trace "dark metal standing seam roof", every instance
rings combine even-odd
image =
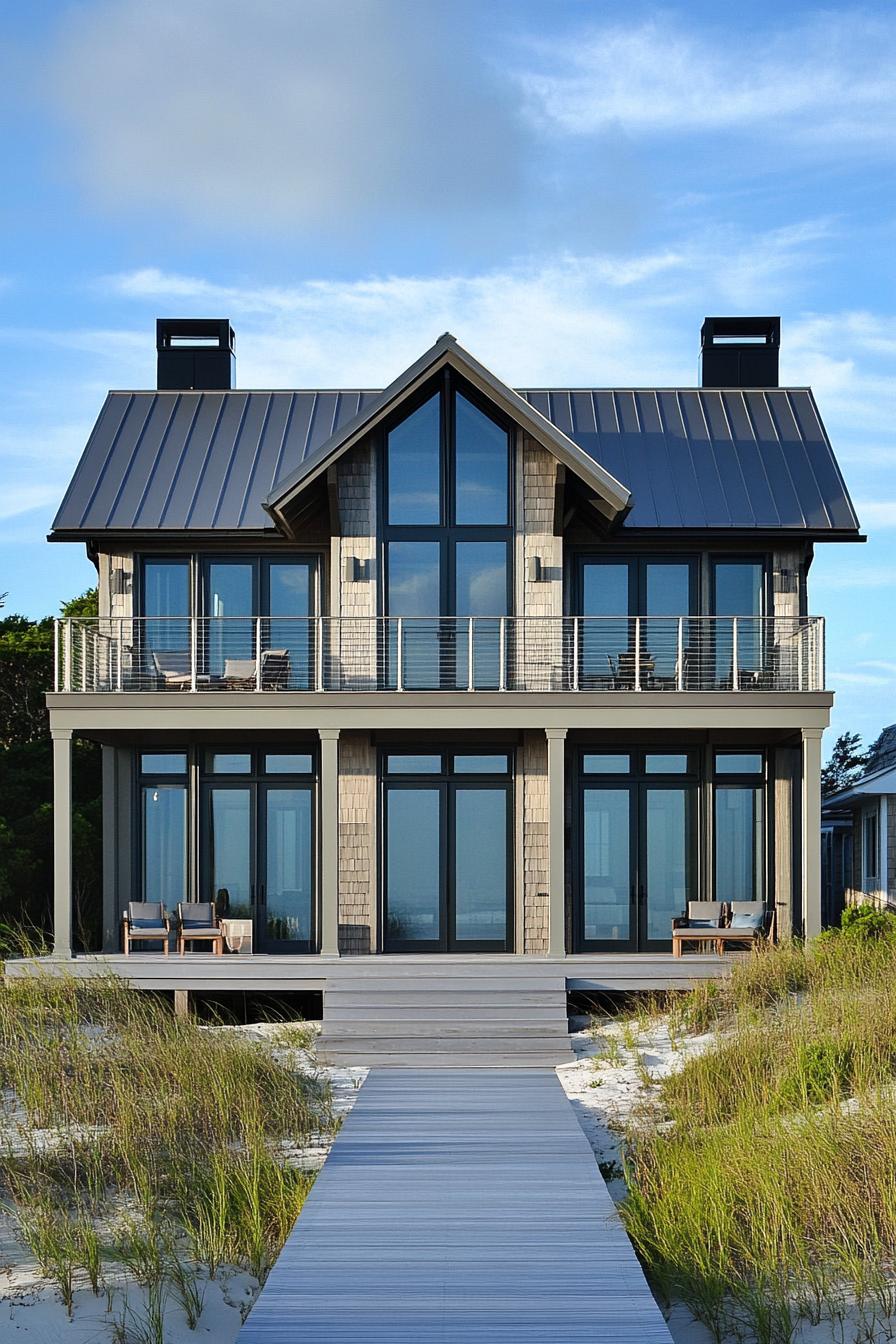
[[[809,389],[541,389],[519,394],[633,493],[633,506],[624,523],[625,529],[797,530],[822,534],[858,532],[859,523]],[[261,503],[304,461],[379,395],[373,391],[231,391],[221,392],[110,392],[52,526],[55,533],[90,535],[127,531],[272,531]]]

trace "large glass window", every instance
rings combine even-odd
[[[506,950],[510,935],[512,791],[508,752],[439,752],[424,756],[390,751],[384,758],[384,897],[386,944],[393,950],[443,951]]]
[[[765,794],[762,776],[763,757],[759,752],[717,752],[715,759],[714,809],[714,855],[715,899],[727,902],[763,901],[765,897]]]
[[[188,834],[188,789],[186,752],[156,752],[139,754],[140,777],[139,789],[140,805],[141,900],[161,902],[167,910],[174,911],[178,903],[189,899]]]
[[[714,622],[716,680],[725,688],[734,683],[735,627],[733,618],[737,617],[736,647],[738,684],[745,678],[758,682],[762,670],[765,643],[762,617],[765,613],[765,568],[762,560],[740,559],[716,559],[713,563],[712,595],[714,616],[721,619]]]
[[[387,516],[389,524],[408,525],[438,525],[441,520],[441,457],[440,396],[437,392],[387,434],[387,465],[389,486],[387,508]]]
[[[679,619],[693,613],[696,606],[696,569],[694,559],[640,556],[609,559],[603,556],[584,556],[579,563],[578,600],[583,619],[580,638],[580,682],[587,686],[621,689],[677,687],[679,679],[679,662],[686,658],[692,635],[687,620],[679,631]],[[636,624],[633,617],[640,617],[637,667],[635,653]]]
[[[389,684],[408,689],[467,689],[471,676],[476,687],[498,687],[501,678],[499,619],[509,611],[510,567],[510,427],[477,402],[474,394],[461,390],[452,375],[445,378],[440,390],[386,432],[386,548],[385,615],[402,619],[401,636],[394,621],[390,621],[386,643]]]
[[[877,892],[880,886],[880,844],[879,807],[876,805],[862,814],[862,885],[864,893],[869,894]]]

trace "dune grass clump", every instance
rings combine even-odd
[[[191,1263],[212,1278],[223,1264],[241,1266],[263,1280],[295,1221],[314,1176],[286,1164],[279,1155],[284,1143],[296,1147],[335,1128],[328,1086],[310,1071],[297,1068],[292,1050],[303,1042],[294,1031],[258,1043],[232,1031],[211,1030],[174,1016],[163,1002],[134,991],[113,976],[82,981],[57,972],[7,980],[0,990],[0,1171],[2,1195],[47,1278],[55,1284],[69,1310],[76,1279],[102,1293],[104,1264],[122,1265],[156,1305],[173,1297],[191,1322],[201,1313],[201,1295]]]
[[[693,1030],[718,1029],[717,1041],[660,1084],[650,1114],[638,1117],[626,1143],[629,1194],[621,1212],[652,1280],[667,1297],[683,1300],[719,1341],[731,1339],[788,1344],[800,1322],[850,1321],[871,1341],[896,1313],[896,923],[892,916],[873,934],[857,920],[804,946],[794,942],[746,957],[728,980],[695,990],[674,1012]]]

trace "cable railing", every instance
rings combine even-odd
[[[337,692],[486,691],[563,692],[816,691],[824,688],[824,623],[821,617],[591,616],[543,617],[261,617],[69,618],[56,620],[54,689],[63,692]]]

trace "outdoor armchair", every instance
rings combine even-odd
[[[729,906],[730,916],[716,941],[717,951],[722,954],[725,948],[725,944],[733,942],[755,946],[764,941],[772,942],[774,931],[774,910],[766,908],[763,901],[756,902],[731,902]]]
[[[223,955],[223,933],[213,902],[180,902],[178,906],[178,954],[184,956],[186,943],[198,941],[211,942],[214,955]]]
[[[688,903],[687,916],[673,919],[672,935],[673,955],[681,958],[684,944],[690,942],[712,946],[718,942],[718,933],[724,923],[725,913],[725,906],[723,902],[703,902],[693,901]]]
[[[163,904],[159,902],[141,902],[131,901],[123,913],[122,922],[123,955],[130,956],[130,943],[140,941],[161,941],[165,956],[169,954],[170,921],[166,916]]]

